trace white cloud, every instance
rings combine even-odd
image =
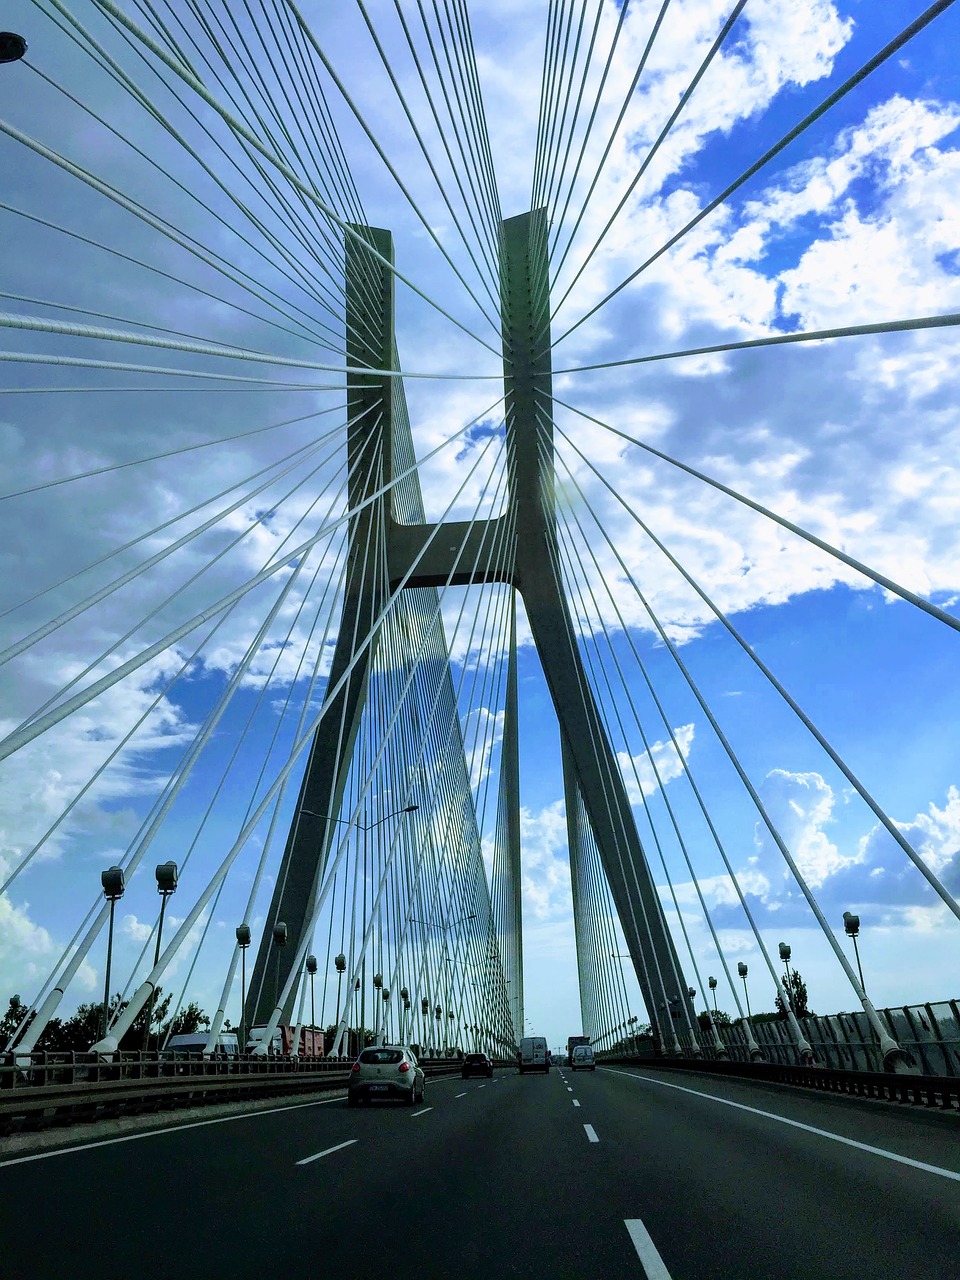
[[[645,796],[649,800],[660,788],[681,775],[683,771],[681,757],[686,760],[689,756],[694,736],[694,725],[690,723],[673,730],[677,745],[671,740],[656,741],[651,746],[649,752],[643,751],[632,757],[624,752],[618,753],[617,758],[625,778],[630,804],[639,806]]]

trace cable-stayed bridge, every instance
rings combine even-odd
[[[671,1058],[725,1058],[734,1045],[707,993],[718,986],[747,1057],[759,1057],[742,955],[780,1003],[784,1048],[798,1064],[823,1063],[775,935],[801,930],[840,1007],[854,1005],[876,1068],[917,1070],[842,930],[833,886],[875,909],[893,945],[951,936],[959,918],[948,732],[956,699],[949,515],[940,511],[953,469],[937,452],[956,419],[945,400],[958,308],[949,204],[937,214],[937,173],[951,171],[950,113],[884,78],[920,65],[934,84],[956,20],[944,2],[857,31],[828,4],[777,30],[772,5],[554,4],[520,17],[452,4],[331,5],[47,1],[13,5],[0,79],[3,107],[5,549],[2,879],[4,996],[22,995],[10,1033],[20,1055],[43,1048],[81,1000],[107,1014],[88,1041],[101,1055],[164,1042],[180,1009],[202,1003],[209,1051],[225,1030],[258,1027],[264,1054],[277,1026],[328,1028],[328,1054],[350,1055],[365,1037],[511,1060],[544,984],[524,962],[524,909],[551,895],[529,798],[562,823],[579,994],[567,1020],[621,1057],[648,1023],[648,1048]],[[884,308],[857,260],[857,222],[877,263],[898,217],[930,251]],[[860,272],[840,307],[821,300],[844,285],[841,244]],[[520,72],[515,45],[537,48],[537,83]],[[837,223],[810,230],[831,189]],[[920,467],[941,467],[939,496],[926,489]],[[929,524],[903,510],[922,493]],[[916,190],[933,212],[918,226]]]

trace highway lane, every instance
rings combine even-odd
[[[603,1068],[595,1073],[552,1072],[545,1076],[498,1072],[494,1081],[429,1080],[424,1106],[347,1109],[343,1097],[174,1130],[44,1158],[0,1165],[0,1275],[12,1277],[191,1275],[214,1259],[224,1277],[273,1276],[279,1268],[309,1269],[351,1280],[373,1277],[628,1277],[643,1280],[745,1280],[905,1276],[951,1280],[960,1274],[960,1183],[757,1115],[765,1111],[960,1173],[960,1133],[954,1117],[767,1089],[704,1077]],[[715,1093],[754,1109],[740,1110],[696,1093]]]

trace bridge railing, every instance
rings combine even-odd
[[[51,1127],[225,1102],[236,1104],[270,1096],[308,1093],[346,1088],[353,1059],[291,1059],[280,1057],[203,1058],[196,1056],[172,1059],[169,1054],[123,1053],[110,1059],[87,1053],[38,1053],[22,1055],[4,1054],[0,1063],[0,1136]],[[462,1059],[426,1058],[420,1060],[427,1078],[459,1072]]]
[[[913,1056],[924,1075],[960,1077],[960,1011],[956,1000],[877,1010],[894,1039]],[[863,1012],[801,1018],[800,1024],[820,1064],[827,1067],[849,1070],[883,1072],[883,1064],[879,1046]],[[766,1022],[752,1021],[754,1036],[767,1058],[773,1062],[789,1065],[796,1063],[796,1053],[786,1021]],[[748,1062],[749,1056],[745,1035],[739,1024],[718,1029],[732,1059]]]

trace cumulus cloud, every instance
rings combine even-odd
[[[521,808],[521,845],[522,901],[525,916],[537,921],[569,917],[571,898],[569,858],[568,860],[565,808],[562,801],[557,801],[537,813]]]
[[[626,780],[628,796],[632,805],[641,805],[643,797],[648,799],[662,787],[682,774],[681,754],[684,761],[688,758],[693,741],[695,727],[691,722],[674,730],[675,745],[673,740],[659,741],[652,743],[649,750],[630,757],[625,751],[618,753],[617,758]]]

